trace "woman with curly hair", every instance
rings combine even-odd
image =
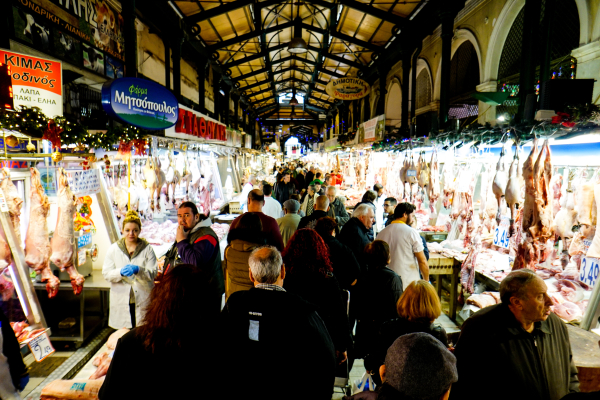
[[[299,229],[292,237],[282,254],[287,274],[283,286],[285,290],[298,295],[307,301],[317,306],[317,310],[324,322],[331,336],[340,363],[346,360],[346,352],[352,343],[346,305],[338,282],[334,275],[328,249],[322,238],[313,229]]]

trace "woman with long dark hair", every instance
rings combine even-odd
[[[201,390],[209,399],[208,391],[212,389],[210,384],[197,388],[195,383],[201,377],[214,373],[215,362],[216,324],[219,314],[209,306],[214,295],[211,291],[207,274],[197,267],[189,264],[180,264],[164,277],[160,284],[153,288],[143,324],[132,330],[119,339],[112,361],[99,395],[100,400],[108,400],[154,398],[188,398],[191,393]]]
[[[340,363],[346,360],[346,352],[352,343],[348,320],[346,303],[343,298],[339,283],[333,274],[333,270],[329,255],[329,250],[321,237],[313,229],[300,229],[293,235],[283,253],[283,259],[287,274],[284,283],[284,289],[301,297],[305,300],[317,306],[317,311],[323,320],[330,334]]]

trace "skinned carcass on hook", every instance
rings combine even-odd
[[[522,202],[520,195],[521,191],[520,184],[521,179],[518,175],[519,156],[518,145],[516,145],[515,154],[509,170],[509,176],[505,192],[505,199],[510,211],[510,220],[509,237],[513,235],[514,231],[514,222],[516,209]]]
[[[506,173],[505,166],[503,160],[505,154],[504,147],[502,147],[501,153],[497,164],[496,173],[493,181],[492,188],[499,208],[497,213],[496,218],[498,224],[500,223],[501,215],[501,200],[505,195],[506,187],[508,182],[508,178]]]

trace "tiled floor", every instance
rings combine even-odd
[[[39,386],[41,382],[42,382],[47,378],[43,377],[36,377],[34,378],[30,378],[29,382],[25,388],[21,393],[21,397],[24,398],[33,390]],[[48,357],[69,357],[75,353],[72,351],[57,351]],[[24,363],[28,366],[35,362],[34,357],[30,354],[24,358]]]

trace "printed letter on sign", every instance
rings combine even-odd
[[[199,121],[199,136],[203,137],[204,139],[206,136],[206,123],[205,119],[201,117]]]
[[[187,111],[186,116],[187,119],[186,124],[186,129],[185,133],[192,135],[193,133],[193,120],[195,117],[193,113],[189,111]]]
[[[175,131],[180,133],[184,133],[185,131],[185,120],[186,110],[179,108],[179,117],[175,127]]]
[[[206,139],[210,139],[214,138],[215,123],[212,121],[207,121],[207,130]]]
[[[193,127],[192,132],[193,136],[198,136],[198,117],[197,119],[194,115],[193,118]]]

